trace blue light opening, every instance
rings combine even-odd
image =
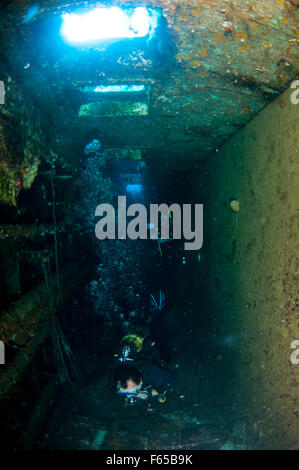
[[[66,13],[62,15],[63,22],[61,29],[61,35],[68,43],[82,43],[95,42],[105,39],[116,39],[144,37],[148,35],[152,35],[158,20],[158,12],[143,7],[139,7],[132,10],[124,11],[117,7],[111,7],[109,8],[96,8],[88,12],[80,14],[78,13]]]
[[[127,85],[123,84],[125,85],[117,85],[103,86],[99,86],[95,87],[94,92],[99,93],[105,93],[118,92],[122,93],[135,92],[139,92],[144,91],[145,87],[144,85]]]
[[[134,84],[121,84],[119,85],[101,85],[93,87],[89,87],[89,86],[81,88],[80,87],[80,91],[90,93],[139,93],[145,91],[145,85],[141,84],[142,85]]]
[[[126,191],[129,193],[138,193],[142,192],[143,188],[143,185],[141,184],[128,184],[126,188]]]

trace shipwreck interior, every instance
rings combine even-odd
[[[0,337],[5,357],[0,366],[0,449],[299,449],[299,364],[291,358],[295,340],[299,341],[298,281],[299,123],[299,0],[125,0],[74,2],[59,0],[3,0],[0,9]],[[95,208],[103,202],[117,208],[118,196],[126,196],[128,204],[203,204],[203,244],[199,250],[185,250],[183,239],[97,239]],[[165,368],[176,374],[176,385],[166,395],[150,404],[141,400],[129,407],[109,388],[107,375],[123,337],[134,333],[158,349]]]

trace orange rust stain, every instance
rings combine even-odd
[[[226,40],[224,36],[220,34],[216,34],[218,35],[212,36],[212,39],[216,42],[222,42]]]
[[[199,67],[201,64],[202,63],[198,60],[193,60],[190,62],[190,66],[193,67]]]
[[[192,11],[191,9],[191,14],[196,17],[197,17],[201,16],[202,12],[202,10],[200,9],[193,9]]]
[[[181,14],[178,18],[178,22],[181,23],[190,23],[190,18],[186,15],[185,14]]]
[[[279,18],[279,20],[283,22],[288,22],[288,18],[284,17]]]
[[[299,36],[299,28],[296,28],[295,32],[296,36]]]
[[[284,101],[283,101],[279,103],[281,109],[282,109],[286,106],[286,102]]]
[[[186,60],[186,61],[191,59],[191,55],[187,55],[183,53],[180,53],[176,54],[176,59],[179,60]]]
[[[21,168],[21,172],[25,175],[27,175],[29,170],[28,168],[22,167]]]
[[[243,45],[239,47],[239,50],[242,52],[246,51],[250,48],[249,47],[246,43],[246,45]]]
[[[208,56],[207,48],[202,48],[200,51],[195,54],[197,58],[203,58]]]
[[[247,34],[245,33],[236,33],[236,36],[235,36],[237,40],[247,39]]]
[[[271,45],[272,44],[268,41],[265,41],[262,43],[264,48],[269,48]]]

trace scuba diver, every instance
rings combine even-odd
[[[145,339],[137,334],[128,334],[121,341],[119,353],[115,355],[116,361],[109,376],[110,387],[118,394],[124,397],[126,404],[133,404],[140,399],[146,401],[146,409],[151,410],[151,401],[156,398],[158,402],[163,403],[166,401],[166,393],[171,390],[176,378],[176,372],[166,369],[164,361],[160,357],[158,350],[153,342],[150,342],[149,338]]]

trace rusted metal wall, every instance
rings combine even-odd
[[[299,195],[298,176],[299,172],[298,139],[299,105],[291,104],[291,89],[277,99],[228,143],[210,163],[210,185],[208,210],[209,234],[209,262],[211,297],[210,323],[215,330],[216,338],[230,337],[230,347],[224,350],[222,362],[215,361],[211,365],[212,371],[217,363],[222,369],[230,388],[238,397],[239,405],[246,415],[250,416],[260,434],[261,444],[268,448],[298,448],[298,400],[299,366],[291,362],[291,343],[299,338],[298,321],[299,310],[298,297],[298,231],[297,218]],[[232,198],[240,203],[236,206],[231,205]]]

